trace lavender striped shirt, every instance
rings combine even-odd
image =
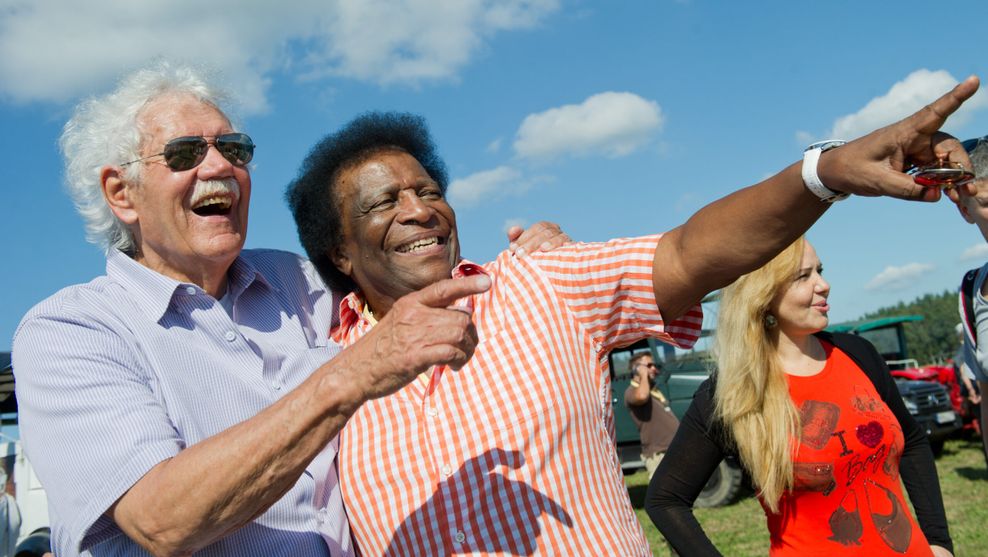
[[[107,275],[63,290],[34,307],[23,319],[14,337],[13,356],[22,435],[26,452],[48,494],[54,549],[59,557],[82,555],[147,556],[103,513],[153,466],[190,446],[255,415],[302,382],[317,367],[335,355],[340,349],[326,338],[337,305],[309,262],[293,254],[269,250],[245,250],[230,269],[228,290],[232,300],[232,318],[217,301],[196,286],[161,276],[117,251],[107,258]],[[333,465],[338,444],[335,439],[276,504],[248,525],[196,554],[206,556],[351,555],[353,551]]]

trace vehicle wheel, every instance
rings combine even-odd
[[[743,480],[743,473],[739,466],[724,460],[719,464],[694,503],[694,507],[704,508],[722,506],[732,503],[740,493]]]
[[[944,449],[945,439],[935,439],[937,440],[930,439],[929,442],[932,452],[935,457],[940,457]]]
[[[51,551],[50,542],[50,529],[46,527],[36,530],[18,544],[15,550],[14,557],[41,557],[46,553]]]

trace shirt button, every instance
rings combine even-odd
[[[281,390],[282,386],[280,382],[276,380],[272,380],[274,381],[271,381],[271,387],[276,391],[277,391]]]
[[[317,521],[320,523],[325,523],[328,518],[328,512],[326,508],[320,508],[317,512]]]
[[[461,531],[456,531],[454,534],[454,539],[456,543],[461,544],[465,541],[466,537],[465,533]]]
[[[237,336],[235,332],[231,330],[229,331],[225,332],[224,337],[227,341],[232,342],[236,340]]]
[[[452,472],[451,468],[447,465],[443,465],[441,469],[441,473],[445,476],[450,476]]]
[[[193,286],[186,286],[185,290],[188,295],[195,295],[196,293],[196,288]]]
[[[433,407],[429,407],[426,411],[427,415],[431,417],[435,417],[438,416],[438,411],[437,409]]]

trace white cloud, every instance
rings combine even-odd
[[[965,249],[960,256],[960,260],[963,261],[973,260],[982,261],[988,259],[988,243],[978,243]]]
[[[451,79],[476,55],[489,37],[500,31],[533,28],[558,8],[558,0],[467,0],[452,2],[441,0],[284,0],[278,3],[261,0],[215,0],[206,3],[189,0],[144,0],[127,4],[114,0],[48,0],[44,1],[8,0],[0,15],[0,94],[14,101],[65,101],[106,87],[123,72],[143,65],[155,57],[200,62],[222,69],[230,83],[236,83],[248,111],[264,110],[268,72],[286,71],[314,79],[341,77],[386,84],[416,84],[429,80]]]
[[[856,113],[843,116],[836,120],[828,137],[841,138],[849,140],[859,137],[875,129],[885,126],[912,114],[948,91],[957,84],[958,80],[945,70],[932,71],[927,69],[919,69],[893,85],[885,95],[874,98]],[[988,105],[988,96],[981,90],[948,119],[948,125],[961,125],[970,119],[971,113]]]
[[[567,105],[527,116],[522,123],[517,133],[513,148],[518,155],[525,158],[550,158],[564,154],[577,155],[602,154],[611,158],[627,155],[641,147],[648,141],[651,135],[661,129],[663,122],[662,108],[656,103],[629,92],[604,92],[590,97],[581,104]]]
[[[527,228],[529,224],[527,220],[522,218],[509,218],[511,219],[506,219],[501,230],[506,234],[508,230],[514,226],[517,226],[523,229]]]
[[[521,172],[514,168],[502,165],[493,169],[478,172],[464,178],[453,180],[449,186],[448,195],[450,202],[454,207],[459,208],[474,206],[482,202],[511,195],[519,195],[538,184],[551,181],[549,177],[537,177],[531,178],[523,176]]]
[[[885,289],[894,290],[903,288],[908,286],[916,279],[934,270],[934,266],[930,264],[918,263],[910,263],[905,265],[897,267],[893,266],[888,266],[871,280],[865,287],[866,290],[872,290]]]
[[[495,154],[499,152],[501,148],[502,142],[502,138],[497,138],[489,143],[486,148],[486,151],[489,153]]]
[[[811,133],[806,131],[798,130],[795,134],[797,144],[803,146],[809,145],[811,143],[817,141],[816,137]]]
[[[679,195],[674,202],[674,211],[678,214],[691,214],[697,211],[704,203],[703,199],[695,194],[687,192]]]

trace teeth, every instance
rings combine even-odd
[[[239,197],[239,185],[235,179],[230,178],[220,180],[198,181],[195,186],[192,196],[191,205],[192,209],[198,209],[213,205],[217,205],[222,209],[229,209]]]
[[[193,208],[198,209],[214,205],[218,206],[222,209],[228,209],[232,205],[231,198],[223,196],[225,197],[212,197],[204,199],[195,205]]]
[[[416,251],[423,248],[438,244],[439,241],[437,237],[431,237],[418,240],[411,243],[400,246],[397,249],[398,252],[404,253]]]

